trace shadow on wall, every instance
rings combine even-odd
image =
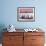
[[[2,36],[3,36],[2,32],[4,32],[7,31],[2,29],[6,28],[4,24],[0,24],[0,43],[2,43]]]

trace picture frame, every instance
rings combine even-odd
[[[26,22],[34,22],[35,20],[35,7],[18,7],[17,10],[17,21]]]

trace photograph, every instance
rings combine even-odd
[[[17,20],[19,21],[30,22],[35,21],[35,7],[18,7],[17,10]]]

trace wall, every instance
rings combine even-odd
[[[0,24],[2,24],[6,26],[10,24],[16,25],[14,26],[17,28],[28,28],[31,27],[29,28],[34,27],[40,27],[38,26],[46,28],[46,4],[45,6],[46,2],[45,0],[44,1],[42,0],[1,0],[1,11],[0,20]],[[23,7],[23,6],[27,7],[25,6],[31,7],[35,7],[35,22],[18,22],[17,19],[17,7]]]

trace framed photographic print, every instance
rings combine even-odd
[[[35,7],[18,7],[17,10],[17,19],[18,21],[27,22],[31,22],[35,21]]]

